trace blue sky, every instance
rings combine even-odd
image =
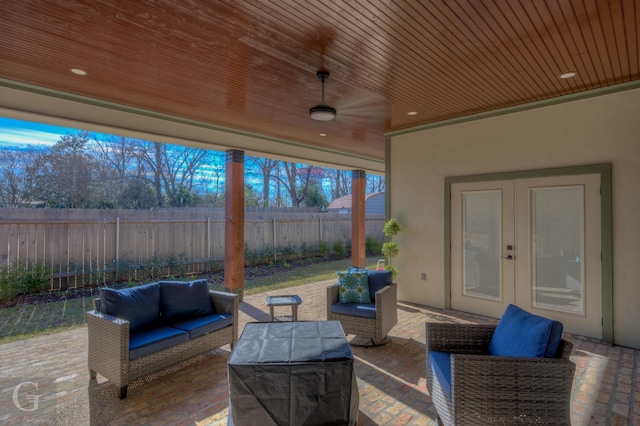
[[[0,146],[5,146],[22,147],[26,145],[53,145],[65,134],[72,130],[63,127],[12,119],[10,118],[0,117]]]

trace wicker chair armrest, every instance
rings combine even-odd
[[[328,320],[332,318],[331,307],[332,304],[338,302],[339,291],[339,287],[337,283],[327,287],[326,291],[327,293],[326,301],[327,317]]]
[[[331,306],[332,304],[338,302],[339,292],[339,287],[337,283],[327,287],[326,292],[327,292],[327,296],[326,300],[327,304],[327,308],[330,312]]]
[[[391,284],[380,289],[375,295],[375,299],[376,317],[378,321],[379,332],[381,335],[385,335],[398,323],[397,306],[397,283],[391,283]]]
[[[378,307],[379,304],[383,309],[388,309],[392,308],[397,305],[397,283],[392,283],[389,285],[387,285],[375,293],[376,309],[380,309]]]
[[[337,283],[327,287],[327,303],[329,306],[334,303],[338,302],[339,291],[339,287]]]
[[[464,324],[432,323],[425,323],[426,337],[426,351],[436,351],[449,352],[461,354],[486,354],[496,325],[490,324]]]
[[[507,357],[486,355],[451,354],[452,378],[452,395],[455,400],[473,394],[475,398],[483,398],[483,394],[489,401],[497,395],[502,399],[510,400],[509,394],[517,395],[525,392],[532,400],[538,398],[546,400],[566,398],[568,407],[575,368],[575,364],[567,359],[559,358],[535,358]]]

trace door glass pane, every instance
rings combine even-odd
[[[501,228],[501,191],[482,191],[476,192],[463,193],[462,197],[463,225],[463,295],[471,296],[500,301],[502,293],[500,266]]]
[[[540,188],[531,190],[532,222],[532,264],[533,302],[535,307],[555,310],[577,314],[583,314],[584,297],[583,262],[583,219],[583,186],[572,186],[570,187]]]

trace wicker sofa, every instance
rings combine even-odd
[[[340,291],[338,282],[326,288],[327,296],[326,300],[327,320],[339,320],[346,334],[352,334],[358,336],[357,344],[361,346],[375,346],[387,343],[389,331],[397,324],[397,283],[392,282],[391,270],[381,274],[376,271],[363,269],[350,268],[348,272],[367,272],[370,291],[371,303],[339,303],[339,296]]]
[[[569,360],[573,344],[556,335],[557,341],[551,351],[540,351],[537,357],[528,352],[518,353],[521,349],[502,356],[491,354],[492,341],[497,329],[496,325],[474,324],[426,323],[427,388],[438,413],[438,423],[446,425],[535,424],[570,425],[570,404],[575,364]],[[526,333],[535,328],[527,324],[520,324],[513,329],[519,328]],[[529,335],[522,338],[523,342],[536,340]],[[514,347],[513,340],[508,338],[507,346]]]
[[[101,289],[99,298],[94,300],[95,310],[87,312],[88,334],[88,367],[92,380],[99,373],[118,387],[118,395],[121,400],[126,397],[128,385],[134,380],[227,344],[234,345],[238,337],[238,295],[209,290],[205,280],[186,282],[164,281],[121,290]]]

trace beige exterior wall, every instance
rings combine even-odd
[[[613,199],[613,279],[614,343],[640,349],[640,234],[640,88],[629,90],[487,118],[394,136],[390,143],[390,214],[399,220],[403,230],[393,239],[399,243],[400,254],[395,262],[399,270],[399,299],[435,307],[444,307],[445,254],[444,177],[606,163],[612,163]],[[428,279],[421,281],[423,271]]]

